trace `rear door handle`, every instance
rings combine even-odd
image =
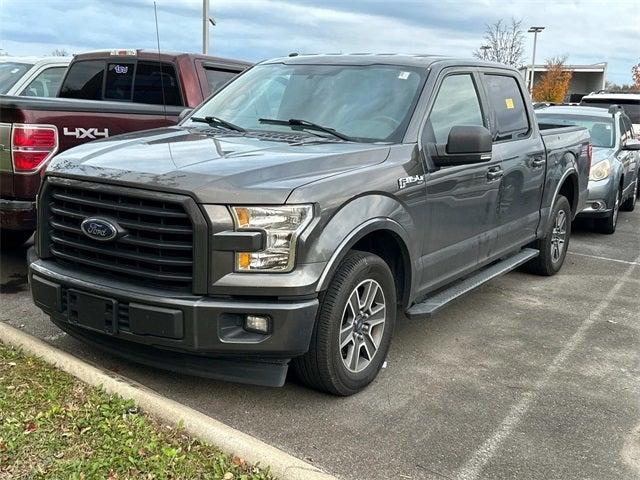
[[[488,181],[494,181],[501,178],[502,177],[504,173],[501,167],[492,167],[487,171],[486,176]]]
[[[546,161],[544,157],[533,157],[532,161],[531,162],[531,166],[535,168],[540,167],[545,165]]]

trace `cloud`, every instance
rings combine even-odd
[[[609,62],[608,78],[618,83],[630,82],[630,68],[639,61],[640,15],[637,0],[514,1],[498,0],[397,0],[392,2],[379,0],[297,0],[212,0],[212,13],[219,25],[211,30],[212,52],[217,55],[253,60],[285,55],[292,51],[307,52],[403,52],[435,53],[468,57],[482,41],[484,25],[503,17],[523,18],[526,25],[543,25],[547,27],[539,37],[537,58],[541,61],[554,55],[567,55],[571,63]],[[156,48],[153,2],[148,0],[0,0],[0,48],[14,54],[47,54],[55,48],[63,48],[75,53],[88,50],[120,47],[135,48]],[[157,0],[161,49],[177,51],[201,51],[201,0]],[[527,49],[531,48],[531,39],[527,37]]]

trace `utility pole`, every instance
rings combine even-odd
[[[202,30],[203,38],[202,37],[203,45],[202,50],[204,55],[208,54],[209,44],[209,32],[208,28],[209,22],[209,0],[203,0],[202,26]]]
[[[546,27],[530,27],[527,33],[534,33],[534,39],[531,71],[529,87],[530,94],[532,95],[534,83],[535,60],[537,41],[537,34],[543,31]]]
[[[209,15],[209,0],[203,0],[202,26],[203,42],[203,54],[208,54],[209,50],[209,22],[212,26],[216,26],[216,22],[214,18]]]

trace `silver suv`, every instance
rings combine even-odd
[[[587,205],[580,214],[581,217],[596,218],[596,228],[603,233],[611,234],[615,232],[619,210],[632,211],[635,205],[639,188],[640,150],[640,141],[634,138],[632,122],[622,109],[614,105],[608,109],[580,106],[553,106],[537,110],[536,115],[540,124],[546,124],[563,126],[574,125],[586,127],[590,131],[593,148],[593,154],[588,187],[589,191]]]

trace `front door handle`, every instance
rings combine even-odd
[[[486,176],[488,181],[494,181],[500,179],[504,174],[503,170],[499,167],[492,167],[487,171]]]

